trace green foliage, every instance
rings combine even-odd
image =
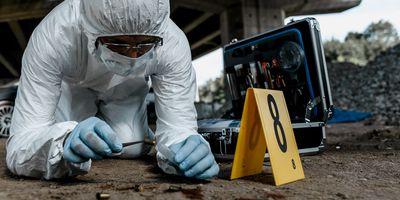
[[[227,98],[225,92],[224,81],[224,77],[221,72],[221,76],[215,79],[209,79],[205,85],[199,87],[199,92],[200,102],[196,103],[196,107],[198,115],[198,119],[211,118],[216,118],[220,117],[224,113],[226,109],[225,107],[227,102]]]
[[[364,32],[363,34],[367,41],[375,42],[383,45],[387,45],[392,44],[399,41],[399,37],[397,32],[393,25],[389,22],[380,20],[379,22],[370,24]]]
[[[203,86],[199,87],[199,93],[200,101],[208,103],[215,103],[224,104],[226,100],[224,90],[224,82],[223,75],[221,72],[221,76],[213,80],[208,80],[206,84]]]
[[[324,43],[324,47],[325,55],[327,62],[348,62],[363,66],[373,59],[382,52],[400,42],[398,34],[396,30],[393,25],[389,22],[380,20],[380,21],[375,23],[371,23],[362,33],[354,32],[349,32],[343,42],[333,39]]]

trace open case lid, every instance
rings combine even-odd
[[[225,72],[227,80],[227,89],[231,96],[233,107],[237,114],[234,118],[240,119],[245,97],[245,92],[248,87],[264,88],[282,90],[284,93],[292,123],[313,122],[326,122],[331,115],[333,107],[328,74],[323,50],[318,22],[313,18],[307,18],[292,22],[287,25],[277,29],[246,39],[224,46],[224,56]]]

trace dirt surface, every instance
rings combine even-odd
[[[141,160],[111,160],[95,161],[89,174],[72,179],[56,181],[50,181],[38,180],[14,176],[6,169],[4,147],[6,139],[0,139],[0,154],[2,158],[0,164],[0,199],[96,199],[96,193],[108,194],[111,199],[400,199],[400,127],[377,126],[367,125],[363,123],[353,123],[327,126],[328,145],[324,152],[318,155],[301,157],[306,179],[277,187],[272,184],[269,164],[265,163],[263,174],[232,181],[228,180],[231,164],[226,162],[220,164],[221,170],[219,177],[208,181],[200,181],[163,174],[161,170],[156,167],[156,161],[154,157],[149,156]]]

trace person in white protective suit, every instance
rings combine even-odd
[[[151,148],[143,143],[123,148],[121,143],[154,139],[154,134],[148,127],[147,122],[145,98],[151,85],[154,89],[156,113],[158,117],[155,135],[158,165],[164,172],[202,179],[210,178],[218,174],[219,168],[211,152],[209,145],[197,132],[196,110],[194,106],[195,90],[195,73],[191,63],[191,56],[188,42],[184,34],[169,17],[169,0],[66,0],[50,12],[34,31],[23,56],[21,78],[11,125],[11,133],[7,143],[7,166],[11,172],[18,175],[48,179],[68,177],[87,173],[90,169],[92,159],[103,159],[120,152],[120,158],[135,158],[148,153]]]

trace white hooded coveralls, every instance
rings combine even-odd
[[[68,133],[81,121],[92,116],[97,116],[109,124],[123,142],[137,141],[153,135],[147,126],[146,106],[145,99],[151,82],[155,95],[155,105],[158,118],[155,136],[157,143],[167,146],[181,142],[191,135],[197,134],[196,110],[194,106],[195,90],[195,73],[192,66],[189,44],[184,34],[169,17],[169,0],[66,0],[50,12],[34,31],[23,56],[21,77],[12,120],[11,133],[7,143],[7,166],[14,174],[48,179],[64,177],[87,173],[90,169],[91,161],[79,164],[71,163],[63,159],[63,143]],[[158,46],[155,50],[154,65],[136,68],[131,75],[124,77],[109,72],[96,56],[95,40],[100,36],[127,35],[132,34],[156,35],[163,38],[163,46]],[[147,146],[141,144],[123,148],[122,158],[134,158],[149,152]],[[162,154],[158,153],[157,158],[162,169],[165,160]]]

